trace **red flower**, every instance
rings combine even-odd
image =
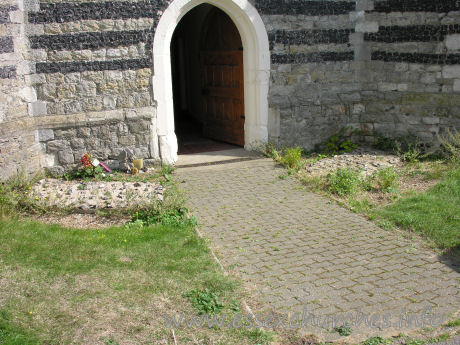
[[[91,155],[85,153],[82,157],[80,161],[84,168],[87,168],[92,167],[92,162]]]

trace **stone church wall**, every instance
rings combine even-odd
[[[457,0],[358,0],[354,1],[290,0],[257,0],[252,2],[264,21],[270,42],[271,72],[269,95],[269,140],[285,145],[299,145],[309,150],[345,126],[362,129],[365,140],[372,141],[370,134],[374,131],[389,137],[414,135],[428,142],[435,141],[437,134],[448,128],[460,128],[460,6]],[[152,79],[152,46],[156,25],[170,1],[162,0],[133,1],[17,0],[3,0],[0,9],[0,175],[3,179],[22,169],[33,171],[41,167],[52,167],[57,173],[75,166],[84,152],[93,152],[116,167],[118,155],[123,148],[131,148],[138,157],[153,160],[158,159],[158,147],[150,132],[156,125],[156,106],[153,100]]]

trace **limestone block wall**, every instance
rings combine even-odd
[[[32,103],[36,101],[36,92],[27,85],[32,72],[29,60],[25,27],[26,13],[22,1],[2,0],[0,7],[0,179],[9,176],[23,170],[29,172],[39,169],[42,163],[41,149],[35,138],[35,125],[29,121],[29,111]]]

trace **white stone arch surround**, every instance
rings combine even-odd
[[[174,114],[172,84],[170,46],[173,33],[182,17],[195,7],[206,2],[219,8],[228,14],[238,29],[243,43],[245,113],[245,148],[250,149],[252,144],[259,142],[268,142],[268,93],[270,69],[270,58],[268,36],[262,20],[254,6],[247,0],[173,0],[161,17],[156,29],[153,46],[153,59],[154,63],[153,82],[153,93],[157,106],[157,117],[152,126],[152,143],[154,156],[169,164],[176,163],[178,146],[174,128]]]

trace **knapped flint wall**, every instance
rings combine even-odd
[[[310,150],[346,125],[360,129],[365,133],[377,132],[388,137],[404,137],[414,135],[428,142],[436,141],[436,135],[447,128],[460,127],[459,103],[460,81],[460,10],[458,1],[404,0],[311,1],[259,0],[256,5],[262,15],[268,31],[271,45],[272,70],[269,100],[273,118],[272,123],[279,124],[278,130],[271,130],[271,140],[286,145],[300,145]],[[375,137],[368,135],[358,138],[372,142]]]

